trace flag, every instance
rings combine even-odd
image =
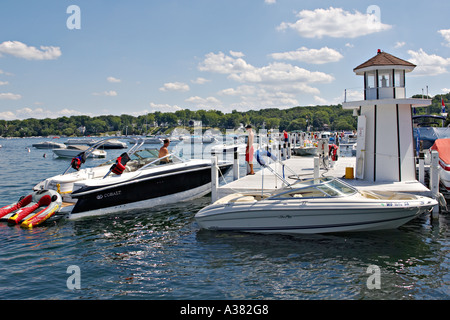
[[[441,98],[441,101],[442,111],[440,112],[445,113],[445,104],[443,98]]]

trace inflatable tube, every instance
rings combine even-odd
[[[8,222],[12,224],[18,224],[23,220],[22,226],[29,228],[40,224],[56,213],[61,208],[62,200],[61,196],[56,191],[50,190],[40,190],[29,195],[20,201],[18,203],[15,210],[11,210],[12,215],[9,217]]]
[[[46,207],[42,210],[29,218],[25,220],[21,223],[21,227],[28,228],[32,228],[41,224],[56,213],[57,212],[58,212],[61,207],[62,201],[61,196],[57,195],[53,195],[51,198],[51,203]]]
[[[0,218],[1,218],[25,206],[29,205],[32,199],[32,195],[30,194],[29,196],[23,197],[17,202],[7,206],[0,208]]]
[[[256,153],[256,157],[257,161],[261,166],[265,166],[266,164],[265,159],[264,161],[263,156],[266,156],[274,161],[277,161],[277,159],[275,155],[268,151],[264,150],[257,150]]]

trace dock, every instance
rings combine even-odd
[[[356,179],[345,179],[346,169],[347,167],[355,168],[356,157],[340,157],[329,169],[319,168],[319,177],[328,177],[341,178],[349,184],[359,189],[379,191],[391,191],[411,193],[432,197],[432,192],[424,185],[417,180],[397,182],[385,181],[371,181]],[[283,187],[283,182],[267,169],[260,169],[253,175],[246,175],[234,181],[225,184],[217,188],[217,198],[221,198],[229,194],[237,192],[248,192],[261,191],[261,188],[269,192]],[[283,161],[285,165],[283,176],[283,166],[278,163],[274,163],[270,164],[271,168],[286,179],[290,183],[295,183],[298,178],[302,179],[314,178],[314,157],[308,156],[292,156],[288,159]],[[294,172],[298,177],[294,178]]]

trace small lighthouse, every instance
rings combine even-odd
[[[358,75],[362,75],[364,79],[364,100],[347,102],[343,103],[343,109],[354,109],[358,117],[358,133],[356,163],[356,178],[371,181],[384,181],[388,182],[416,180],[412,120],[412,107],[426,106],[431,103],[431,99],[406,98],[405,74],[413,71],[416,65],[387,53],[379,50],[375,56],[352,70]]]

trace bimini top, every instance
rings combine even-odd
[[[395,69],[403,69],[407,72],[411,71],[417,66],[407,61],[402,59],[401,59],[390,54],[382,51],[378,49],[377,55],[353,69],[356,74],[361,75],[366,71],[377,69],[388,69],[386,68],[392,69],[395,65]]]

